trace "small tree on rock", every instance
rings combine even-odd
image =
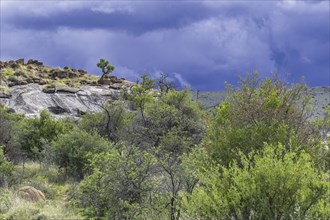
[[[110,62],[105,59],[99,59],[101,60],[97,63],[97,67],[99,67],[101,69],[102,73],[102,75],[99,81],[100,82],[102,82],[104,80],[105,76],[109,74],[114,71],[115,67],[109,63]]]

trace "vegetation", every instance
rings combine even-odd
[[[260,151],[253,151],[246,157],[242,152],[240,155],[240,166],[235,160],[229,167],[221,165],[210,164],[201,171],[197,175],[203,185],[198,185],[195,189],[192,194],[187,195],[185,205],[190,217],[205,219],[225,219],[229,218],[240,219],[322,219],[329,217],[329,213],[330,205],[328,199],[330,183],[328,182],[326,174],[318,171],[315,167],[309,154],[304,152],[298,153],[291,151],[286,151],[284,146],[280,144],[276,146],[265,144],[264,148]]]
[[[79,120],[55,120],[46,112],[42,112],[39,118],[28,118],[10,113],[4,106],[0,107],[0,219],[168,219],[172,220],[185,219],[330,219],[329,148],[329,134],[330,110],[324,119],[313,121],[309,118],[309,99],[304,85],[295,85],[290,87],[276,78],[262,80],[255,74],[241,80],[241,86],[237,89],[228,86],[229,97],[213,112],[206,111],[198,102],[193,101],[189,90],[177,91],[173,89],[173,84],[163,76],[158,80],[150,79],[147,74],[142,74],[141,81],[124,94],[126,99],[100,104],[102,111],[95,113],[87,113]],[[32,203],[19,198],[14,192],[23,185],[30,185],[44,192],[47,201]],[[99,66],[106,73],[109,64],[103,61]],[[160,92],[155,89],[158,84]]]
[[[37,66],[16,63],[14,63],[5,67],[1,68],[0,73],[0,91],[6,93],[10,90],[8,86],[15,85],[24,85],[30,83],[37,83],[44,86],[44,91],[47,91],[47,88],[64,87],[79,87],[86,84],[97,84],[98,77],[87,73],[81,70],[78,70],[66,67],[64,68],[52,68],[45,66],[41,65]]]
[[[99,59],[101,60],[97,63],[97,67],[99,67],[101,69],[102,73],[102,75],[99,81],[100,81],[104,80],[105,76],[109,74],[114,71],[115,67],[109,63],[110,62],[105,59]]]

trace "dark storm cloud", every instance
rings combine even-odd
[[[223,89],[225,81],[235,83],[239,75],[258,70],[262,76],[268,76],[274,72],[281,74],[288,80],[297,82],[304,75],[308,85],[329,85],[329,2],[325,1],[310,2],[296,1],[188,1],[184,2],[168,1],[163,2],[141,1],[136,2],[120,1],[66,1],[46,3],[16,2],[8,3],[1,1],[1,59],[15,59],[22,57],[39,59],[52,66],[72,66],[78,68],[84,68],[93,73],[99,72],[95,64],[99,58],[104,57],[116,66],[116,74],[134,81],[140,73],[145,72],[155,76],[161,72],[166,72],[181,85],[188,84],[194,89],[207,90]]]
[[[205,7],[202,3],[196,2],[176,2],[172,1],[154,2],[131,2],[131,9],[123,10],[107,10],[107,8],[102,8],[102,4],[96,8],[95,4],[90,4],[90,7],[82,7],[72,10],[59,11],[52,16],[40,16],[40,14],[19,14],[15,13],[3,18],[3,21],[15,27],[19,28],[39,30],[53,30],[61,26],[74,28],[93,29],[97,28],[110,30],[121,31],[138,34],[159,29],[176,28],[182,27],[192,22],[211,16],[212,9]],[[104,7],[111,7],[111,5],[104,5]],[[48,5],[53,3],[49,2]]]

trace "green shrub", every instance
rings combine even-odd
[[[246,155],[251,151],[263,148],[264,142],[276,144],[281,143],[288,149],[289,145],[297,150],[304,150],[316,157],[319,147],[320,140],[317,136],[318,132],[314,125],[308,120],[309,112],[309,99],[306,86],[298,84],[290,88],[277,79],[269,79],[261,80],[254,76],[242,79],[240,88],[236,90],[229,89],[230,94],[226,101],[220,104],[216,111],[215,119],[210,123],[204,143],[210,156],[219,163],[229,165],[232,159],[237,158],[239,150]]]
[[[10,182],[10,178],[11,178],[14,167],[6,158],[3,151],[3,147],[1,145],[0,148],[0,187],[3,187],[8,186],[9,182]]]
[[[98,134],[94,132],[92,134],[80,129],[76,128],[71,131],[65,134],[60,135],[57,140],[52,142],[52,148],[54,160],[61,170],[69,177],[77,179],[82,179],[89,170],[87,166],[89,157],[94,154],[102,152],[107,150],[112,146]]]
[[[145,152],[141,152],[137,147],[129,147],[122,145],[117,145],[116,148],[109,151],[96,154],[90,159],[90,167],[92,171],[79,185],[79,194],[77,198],[78,205],[82,208],[83,214],[89,218],[93,218],[107,217],[107,219],[136,219],[146,211],[150,201],[148,196],[154,186],[150,174],[151,168],[154,164],[155,160],[151,155]]]
[[[9,210],[9,209],[11,205],[10,197],[10,193],[8,189],[4,188],[0,188],[0,216],[1,218],[1,213],[4,213]]]
[[[42,153],[48,153],[43,150],[53,141],[57,139],[59,135],[67,132],[72,129],[72,124],[68,122],[63,121],[54,119],[47,111],[42,111],[40,114],[40,118],[26,118],[15,125],[15,140],[19,145],[22,150],[26,152],[28,158],[33,159],[42,159],[45,155]]]
[[[330,191],[330,184],[327,179],[329,178],[328,174],[322,173],[316,169],[310,155],[304,152],[296,153],[291,151],[284,154],[285,147],[280,144],[278,146],[266,144],[263,150],[259,152],[255,151],[246,156],[241,153],[240,160],[242,164],[238,165],[235,160],[229,167],[209,164],[203,167],[199,173],[200,183],[193,192],[185,201],[185,205],[190,217],[198,219],[305,219],[329,219],[330,215],[329,195]]]
[[[90,133],[96,131],[103,137],[115,143],[119,141],[123,131],[123,128],[127,127],[129,124],[133,115],[135,115],[127,111],[125,104],[125,102],[121,101],[115,101],[113,102],[107,102],[103,105],[100,105],[102,110],[101,112],[93,113],[89,113],[85,114],[79,122],[79,127],[85,130]]]

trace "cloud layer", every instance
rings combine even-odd
[[[276,72],[290,82],[298,82],[303,75],[310,86],[329,85],[329,45],[329,1],[285,1],[160,1],[156,2],[148,1],[47,1],[1,1],[1,60],[24,58],[36,58],[51,66],[72,66],[78,68],[84,68],[96,75],[99,71],[95,65],[99,58],[106,58],[117,67],[116,74],[134,81],[140,74],[145,72],[155,76],[160,72],[166,72],[180,84],[189,84],[193,89],[208,90],[224,89],[224,80],[235,84],[239,75],[258,70],[264,77]]]

